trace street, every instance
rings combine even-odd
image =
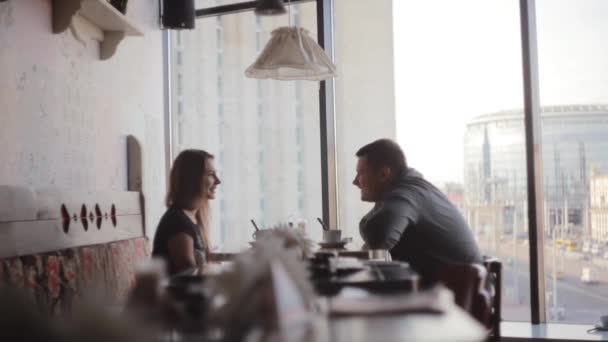
[[[599,316],[608,314],[608,269],[593,262],[594,259],[584,260],[581,253],[569,253],[555,249],[555,259],[552,249],[547,241],[544,254],[546,299],[548,320],[571,323],[594,323],[599,320]],[[481,239],[480,246],[484,254],[497,256],[503,263],[503,319],[514,321],[525,321],[530,320],[530,287],[528,245],[517,239],[514,249],[513,239],[504,239],[497,243],[497,250]],[[585,283],[581,280],[582,268],[589,267],[594,283]],[[554,295],[554,288],[558,290]],[[554,276],[554,266],[556,271]]]

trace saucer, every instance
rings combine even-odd
[[[408,268],[410,267],[408,263],[406,262],[396,261],[374,260],[365,260],[363,263],[366,265],[370,266],[384,268],[382,267],[391,268]]]
[[[320,248],[331,249],[344,249],[346,244],[349,242],[344,240],[343,241],[335,242],[318,242],[318,244],[322,247]]]

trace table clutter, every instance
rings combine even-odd
[[[312,242],[297,230],[278,227],[263,236],[258,236],[255,244],[247,251],[237,254],[218,271],[198,276],[182,276],[159,282],[162,276],[157,267],[148,267],[145,274],[140,274],[130,302],[138,309],[130,311],[170,332],[171,340],[224,341],[351,341],[355,330],[344,328],[378,323],[384,328],[364,333],[370,342],[384,336],[384,340],[399,340],[408,335],[401,330],[404,323],[413,320],[424,322],[450,322],[452,315],[469,329],[462,341],[483,341],[484,331],[479,325],[456,307],[450,291],[442,287],[420,292],[418,284],[419,276],[406,263],[387,260],[383,257],[373,260],[341,255],[339,250],[312,250]],[[415,336],[420,332],[412,328]],[[159,277],[153,276],[156,269]]]

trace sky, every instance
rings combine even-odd
[[[471,118],[484,114],[523,107],[523,97],[519,11],[519,0],[427,0],[423,1],[393,0],[393,14],[397,139],[405,151],[409,164],[422,172],[426,178],[438,182],[463,180],[463,141],[465,125]],[[608,0],[536,0],[541,105],[608,103]]]

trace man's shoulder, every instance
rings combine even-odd
[[[412,200],[421,199],[427,193],[434,190],[434,186],[423,178],[413,177],[402,177],[393,187],[387,194],[385,200],[389,201],[393,201]]]
[[[401,175],[395,184],[390,194],[391,195],[397,197],[404,195],[419,194],[423,194],[431,192],[441,192],[438,188],[429,181],[424,178],[422,174],[415,169],[411,168],[408,168],[407,171],[402,174]]]

